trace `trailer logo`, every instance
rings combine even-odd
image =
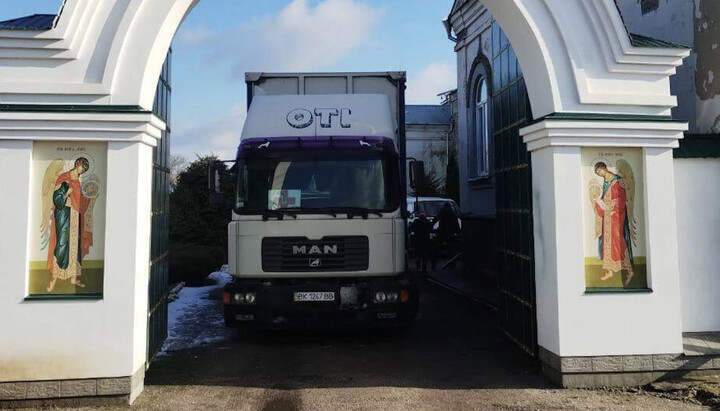
[[[307,246],[293,246],[293,255],[325,255],[338,254],[338,245],[326,245],[322,247],[314,245],[309,248],[309,250]]]
[[[298,108],[289,112],[287,116],[287,121],[290,126],[297,129],[302,129],[310,127],[316,120],[317,116],[320,128],[332,128],[334,124],[338,124],[334,117],[337,117],[341,128],[351,128],[351,124],[349,123],[349,119],[352,114],[352,110],[348,108],[336,109],[338,108],[316,108],[312,111],[306,109]]]

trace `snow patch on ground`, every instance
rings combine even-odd
[[[228,339],[231,330],[225,327],[223,315],[221,291],[224,285],[233,280],[226,272],[214,272],[207,277],[214,284],[201,287],[183,287],[179,292],[176,299],[168,304],[168,337],[163,347],[161,355],[175,351],[184,350],[212,343],[220,342]]]

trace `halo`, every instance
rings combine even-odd
[[[87,175],[92,175],[95,169],[95,161],[94,159],[89,153],[85,152],[79,152],[81,153],[77,153],[69,160],[70,164],[70,168],[74,167],[75,161],[80,158],[83,157],[87,159],[89,164],[89,168],[88,169],[85,173]]]
[[[607,158],[603,157],[595,157],[591,162],[591,168],[595,169],[594,168],[597,164],[601,162],[605,164],[607,166],[608,170],[612,171],[611,168],[616,168],[616,166],[615,162],[611,161]]]

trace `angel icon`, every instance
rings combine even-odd
[[[70,170],[64,171],[66,161],[59,159],[53,160],[45,171],[42,188],[42,203],[41,240],[42,249],[48,249],[47,268],[51,275],[47,288],[47,292],[52,292],[58,279],[68,280],[76,287],[85,288],[85,284],[81,281],[83,260],[88,254],[93,244],[93,209],[100,192],[99,179],[94,174],[85,179],[84,175],[90,170],[90,161],[85,157],[78,157],[74,161]]]
[[[596,225],[595,235],[598,239],[598,257],[602,262],[604,273],[600,280],[607,281],[617,273],[628,272],[624,285],[628,286],[634,275],[633,266],[634,262],[633,249],[637,242],[637,224],[634,214],[635,188],[635,180],[633,171],[628,161],[620,159],[616,164],[617,174],[610,171],[605,162],[599,162],[595,164],[594,171],[596,175],[602,178],[602,186],[597,182],[591,182],[589,189],[590,200],[595,211]]]

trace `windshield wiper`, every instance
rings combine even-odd
[[[293,218],[293,219],[297,219],[297,214],[289,211],[283,210],[269,210],[263,212],[262,217],[263,217],[263,221],[267,221],[271,218],[277,218],[279,221],[284,220],[284,216],[289,216]]]
[[[322,209],[322,211],[336,211],[339,213],[346,213],[348,219],[352,219],[357,216],[361,217],[364,219],[368,219],[370,214],[383,217],[383,214],[377,211],[370,210],[359,207],[332,207]]]

